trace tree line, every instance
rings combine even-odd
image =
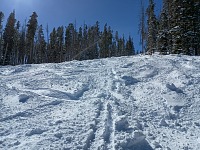
[[[162,54],[175,54],[196,55],[200,55],[200,0],[163,0],[162,5],[163,6],[161,11],[157,16],[155,13],[155,4],[154,0],[149,0],[149,4],[145,12],[144,5],[143,0],[141,0],[141,13],[139,30],[141,37],[141,42],[143,49],[147,54],[151,54],[156,51],[160,52]]]
[[[9,65],[28,64],[51,63],[57,63],[61,62],[75,60],[73,59],[80,60],[97,59],[102,58],[124,56],[134,55],[135,53],[134,45],[133,40],[130,36],[126,40],[124,36],[119,36],[118,32],[113,33],[111,27],[106,24],[104,26],[103,31],[100,31],[100,26],[98,20],[93,26],[89,26],[85,24],[77,29],[75,24],[70,22],[68,26],[60,26],[56,28],[54,27],[50,33],[49,31],[48,24],[46,27],[46,37],[44,34],[44,29],[43,25],[38,25],[38,16],[36,12],[33,12],[29,20],[22,25],[15,17],[15,11],[12,11],[9,16],[6,23],[5,28],[3,28],[4,15],[3,12],[0,12],[0,65]]]

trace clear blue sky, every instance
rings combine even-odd
[[[94,25],[96,21],[99,21],[102,29],[106,22],[114,31],[118,31],[120,35],[125,35],[127,38],[130,34],[133,38],[136,50],[140,50],[139,41],[138,29],[140,8],[140,0],[0,0],[0,9],[5,15],[4,23],[6,23],[8,16],[14,9],[16,13],[16,19],[19,20],[22,25],[27,17],[27,21],[34,10],[38,15],[38,22],[45,27],[49,23],[50,32],[53,27],[57,27],[62,25],[66,27],[70,22],[74,23],[76,19],[77,27],[79,27],[84,24],[84,22],[88,25]],[[155,11],[160,11],[162,0],[155,0],[157,6]],[[148,4],[148,0],[144,0],[146,5]]]

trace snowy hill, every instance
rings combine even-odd
[[[200,145],[200,57],[176,56],[164,56],[154,55],[152,56],[141,56],[114,58],[89,61],[76,61],[57,64],[24,65],[18,66],[0,67],[0,149],[5,150],[32,150],[47,149],[75,150],[79,149],[86,150],[105,150],[109,149],[124,150],[150,150],[154,149],[167,150],[187,150],[191,149],[198,150]]]

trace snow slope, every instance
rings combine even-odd
[[[18,66],[0,67],[0,149],[5,150],[29,150],[50,149],[55,150],[59,149],[64,150],[149,150],[157,149],[164,150],[200,150],[200,57],[176,56],[164,56],[154,55],[152,56],[141,56],[113,58],[89,61],[75,61],[56,64],[24,65]]]

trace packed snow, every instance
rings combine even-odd
[[[81,61],[75,61],[56,64],[46,64],[10,66],[0,66],[0,149],[5,150],[59,150],[139,150],[200,150],[200,57],[193,57],[177,55],[162,56],[160,55],[144,56],[138,55],[138,56],[115,58]]]

